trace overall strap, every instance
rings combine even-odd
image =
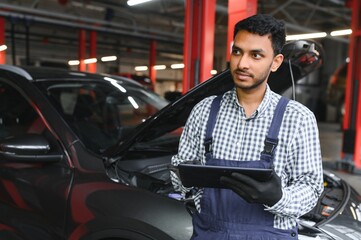
[[[217,97],[213,99],[211,106],[211,108],[208,119],[206,129],[206,133],[204,145],[205,145],[205,154],[206,154],[212,151],[212,133],[215,125],[218,112],[220,108],[220,103],[223,95],[218,95]]]
[[[278,135],[282,122],[285,109],[289,101],[290,100],[282,96],[279,101],[276,107],[275,111],[269,130],[268,135],[266,136],[264,148],[262,154],[265,154],[273,156],[276,147],[278,143]],[[215,125],[218,112],[220,108],[220,103],[223,95],[219,95],[212,100],[211,108],[208,119],[206,129],[206,133],[204,145],[205,145],[205,154],[212,152],[212,133]]]
[[[262,154],[266,154],[272,156],[273,156],[274,152],[275,149],[278,143],[278,136],[280,128],[283,118],[286,107],[289,101],[290,100],[282,96],[279,101],[276,107],[274,115],[267,135],[264,144],[264,149],[262,153]]]

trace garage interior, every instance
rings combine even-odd
[[[214,44],[207,58],[212,60],[211,67],[212,72],[207,72],[208,77],[227,68],[227,55],[229,16],[232,11],[230,4],[236,0],[219,0],[215,1],[197,0],[155,0],[132,6],[127,5],[127,0],[2,0],[0,4],[0,46],[6,46],[6,50],[0,52],[0,64],[46,66],[94,72],[124,75],[136,75],[151,79],[158,94],[163,95],[167,92],[183,92],[193,86],[185,86],[184,79],[185,72],[182,66],[171,68],[173,64],[185,64],[184,45],[187,39],[184,31],[189,30],[186,25],[187,15],[187,2],[201,9],[214,1],[214,24],[207,23],[206,27],[214,27]],[[355,26],[361,25],[361,18],[352,19],[356,12],[360,13],[360,9],[353,8],[359,0],[249,0],[242,3],[247,14],[253,12],[270,14],[285,21],[288,35],[312,33],[327,33],[323,38],[314,38],[325,48],[324,64],[321,69],[298,82],[296,88],[296,99],[310,108],[319,120],[323,157],[329,168],[333,168],[345,177],[360,192],[358,171],[335,167],[333,163],[346,161],[347,166],[353,165],[353,150],[357,150],[356,155],[357,159],[358,135],[355,120],[357,111],[348,108],[350,123],[343,126],[342,131],[337,107],[329,105],[324,101],[329,81],[336,69],[350,60],[350,39],[360,37],[360,30],[352,35],[332,36],[331,32],[341,30],[351,29],[352,21],[356,22]],[[351,137],[352,147],[342,146]],[[90,59],[89,64],[76,63],[81,60]],[[359,66],[359,62],[354,60],[354,70]],[[193,80],[194,85],[206,79]],[[106,61],[103,57],[110,57],[111,61]],[[153,70],[156,65],[159,69]],[[352,105],[349,99],[348,105]]]

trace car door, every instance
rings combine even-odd
[[[26,96],[21,93],[17,87],[4,79],[0,79],[0,214],[0,238],[9,236],[27,239],[63,239],[64,223],[69,187],[72,177],[72,171],[65,160],[63,151],[56,137],[49,131],[49,127],[39,113],[43,110],[35,102],[27,100]]]

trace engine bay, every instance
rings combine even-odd
[[[180,198],[179,193],[175,192],[170,180],[170,162],[172,155],[168,155],[165,151],[163,157],[158,150],[158,156],[149,157],[153,151],[137,151],[137,155],[135,152],[128,154],[126,159],[131,159],[117,162],[117,166],[113,172],[113,177],[128,185],[145,189],[154,193],[178,199]],[[334,212],[340,210],[347,194],[345,192],[345,187],[341,179],[332,173],[325,171],[324,174],[324,190],[316,206],[309,212],[301,217],[301,222],[308,226],[315,226],[325,221],[332,216]],[[188,198],[183,200],[188,203],[191,202],[192,196],[188,196]]]

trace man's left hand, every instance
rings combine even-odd
[[[282,189],[281,180],[276,173],[273,173],[271,178],[267,181],[258,181],[248,176],[238,173],[232,173],[230,177],[224,176],[220,179],[223,184],[231,189],[241,197],[245,200],[250,203],[257,203],[264,204],[268,206],[272,206],[279,201],[282,197]]]

